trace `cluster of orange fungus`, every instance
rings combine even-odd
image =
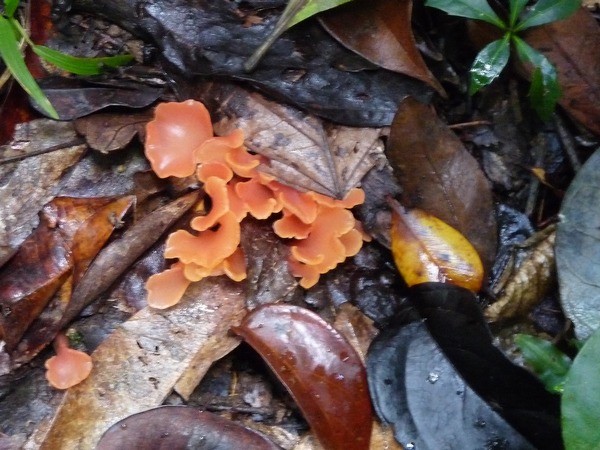
[[[320,276],[359,251],[363,241],[369,239],[348,209],[364,202],[364,191],[355,188],[341,201],[313,192],[302,192],[278,182],[256,169],[264,158],[249,153],[244,145],[244,136],[241,130],[235,130],[226,136],[214,136],[209,114],[203,104],[191,99],[180,103],[163,103],[156,108],[155,117],[147,126],[146,141],[146,155],[158,177],[185,177],[196,174],[210,200],[211,208],[208,213],[193,218],[190,224],[191,231],[179,230],[168,236],[164,257],[178,260],[168,270],[150,277],[147,283],[148,305],[158,308],[167,308],[177,303],[190,283],[209,276],[224,275],[239,282],[246,277],[245,259],[240,244],[240,223],[249,214],[257,219],[265,219],[276,213],[281,216],[273,224],[275,233],[290,243],[289,267],[293,275],[300,278],[300,284],[307,289],[316,284]]]

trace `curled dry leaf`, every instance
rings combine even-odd
[[[506,281],[504,286],[498,286],[499,291],[497,300],[485,310],[485,317],[492,322],[524,315],[530,311],[539,303],[554,284],[555,274],[555,264],[554,247],[556,234],[554,225],[550,227],[537,233],[519,246],[526,255],[520,258],[520,263],[509,268],[510,273],[506,275]]]
[[[320,17],[321,22],[330,33],[347,48],[354,51],[378,66],[407,75],[420,80],[428,84],[442,95],[446,95],[444,89],[428,69],[419,52],[412,31],[412,0],[378,0],[368,3],[353,3],[347,7],[336,8]]]
[[[239,344],[239,340],[228,334],[229,327],[239,323],[245,311],[242,290],[239,285],[221,277],[206,279],[191,286],[182,302],[167,311],[143,309],[114,331],[93,353],[94,369],[85,383],[73,387],[66,392],[64,399],[40,448],[44,450],[60,450],[94,449],[103,432],[111,425],[133,414],[161,405],[181,376],[196,361],[194,356],[201,352],[208,352],[207,347],[218,341],[229,341],[230,350]],[[207,370],[211,362],[206,360],[197,371]]]
[[[164,449],[175,450],[196,449],[227,450],[243,448],[249,450],[276,450],[281,449],[261,435],[238,424],[212,413],[185,406],[163,406],[130,416],[114,424],[104,433],[95,450],[125,450],[136,449],[155,450]]]
[[[30,153],[54,147],[58,149],[53,152],[27,157],[21,161],[0,166],[0,175],[3,181],[0,190],[0,266],[6,262],[38,223],[37,215],[43,205],[47,203],[57,194],[59,187],[58,180],[84,153],[85,147],[77,136],[71,123],[41,119],[18,125],[9,149],[3,152],[4,157],[26,155]]]
[[[354,128],[329,124],[317,118],[285,105],[270,101],[258,94],[251,93],[236,86],[208,84],[198,94],[206,103],[213,116],[215,132],[220,135],[227,135],[237,128],[244,130],[246,144],[250,150],[269,158],[269,163],[260,166],[260,170],[274,176],[282,183],[302,191],[313,191],[341,199],[356,186],[382,155],[383,147],[381,140],[382,130],[373,128]]]
[[[401,104],[391,129],[387,150],[387,155],[403,190],[400,203],[410,208],[419,208],[433,215],[457,230],[464,235],[477,251],[487,274],[494,259],[496,248],[496,225],[490,185],[477,162],[469,153],[456,136],[429,106],[423,104],[412,98],[407,98]]]
[[[600,135],[600,63],[600,28],[592,13],[581,8],[576,12],[566,19],[528,30],[524,36],[527,43],[542,53],[556,66],[561,90],[560,104],[570,115],[597,135]],[[529,67],[529,78],[532,72]]]
[[[234,332],[244,338],[266,361],[294,398],[321,444],[329,450],[367,450],[369,445],[372,423],[372,416],[365,371],[360,358],[351,345],[334,329],[317,315],[303,308],[284,304],[275,304],[258,308],[248,315],[240,326],[232,328]]]
[[[471,244],[456,230],[435,217],[418,209],[408,210],[394,201],[390,201],[392,208],[392,223],[391,232],[392,252],[396,266],[408,286],[426,282],[446,282],[469,289],[474,292],[478,292],[481,288],[483,280],[483,268],[479,256]]]

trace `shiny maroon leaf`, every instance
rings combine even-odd
[[[339,332],[317,315],[304,308],[285,304],[274,304],[258,308],[248,315],[239,327],[234,327],[233,331],[251,345],[265,360],[296,401],[321,444],[329,450],[367,450],[369,445],[372,423],[372,412],[364,367],[358,354]]]
[[[109,428],[104,434],[97,445],[95,450],[127,450],[134,449],[155,450],[164,449],[175,450],[196,449],[225,450],[236,449],[259,450],[277,450],[279,447],[257,433],[233,422],[211,413],[184,406],[163,406],[130,416],[118,422]]]

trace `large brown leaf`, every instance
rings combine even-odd
[[[345,46],[354,51],[373,63],[386,69],[405,74],[428,84],[442,95],[446,96],[444,89],[428,69],[419,52],[412,31],[411,17],[412,13],[412,0],[376,0],[369,2],[354,2],[326,13],[321,18],[321,22],[332,36]]]
[[[572,117],[596,134],[600,136],[600,27],[591,12],[582,8],[569,18],[540,27],[535,27],[526,33],[525,38],[530,45],[546,55],[551,62],[557,67],[562,95],[558,101]],[[528,74],[531,76],[531,67]]]
[[[235,86],[219,84],[207,84],[202,87],[198,95],[208,106],[215,123],[216,134],[226,134],[237,128],[244,130],[247,145],[250,150],[269,158],[269,163],[261,165],[260,170],[273,175],[283,183],[303,191],[311,190],[336,198],[343,198],[373,166],[382,153],[381,130],[372,128],[355,128],[336,125],[326,122],[288,106],[270,101],[258,94],[252,93]]]
[[[408,97],[400,106],[391,130],[387,153],[398,180],[403,189],[401,200],[404,206],[421,209],[437,217],[462,233],[479,253],[485,269],[489,270],[494,259],[496,244],[496,227],[491,190],[490,186],[478,164],[456,136],[430,107]]]

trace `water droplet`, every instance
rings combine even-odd
[[[333,376],[334,379],[339,381],[343,381],[345,379],[344,375],[343,375],[339,373],[335,373]]]
[[[168,432],[165,432],[161,433],[160,437],[163,438],[165,438],[169,436],[171,434]]]
[[[490,64],[484,64],[483,68],[484,68],[485,71],[490,71],[492,69],[492,65]]]
[[[412,442],[408,442],[404,447],[406,448],[404,449],[410,450],[414,450],[416,447],[414,443]]]
[[[436,383],[439,379],[440,378],[440,374],[437,372],[430,372],[427,377],[427,381],[432,384]]]
[[[126,429],[127,428],[127,424],[121,424],[121,429]]]
[[[483,428],[487,425],[486,421],[480,418],[479,418],[474,422],[474,426],[477,428]]]

